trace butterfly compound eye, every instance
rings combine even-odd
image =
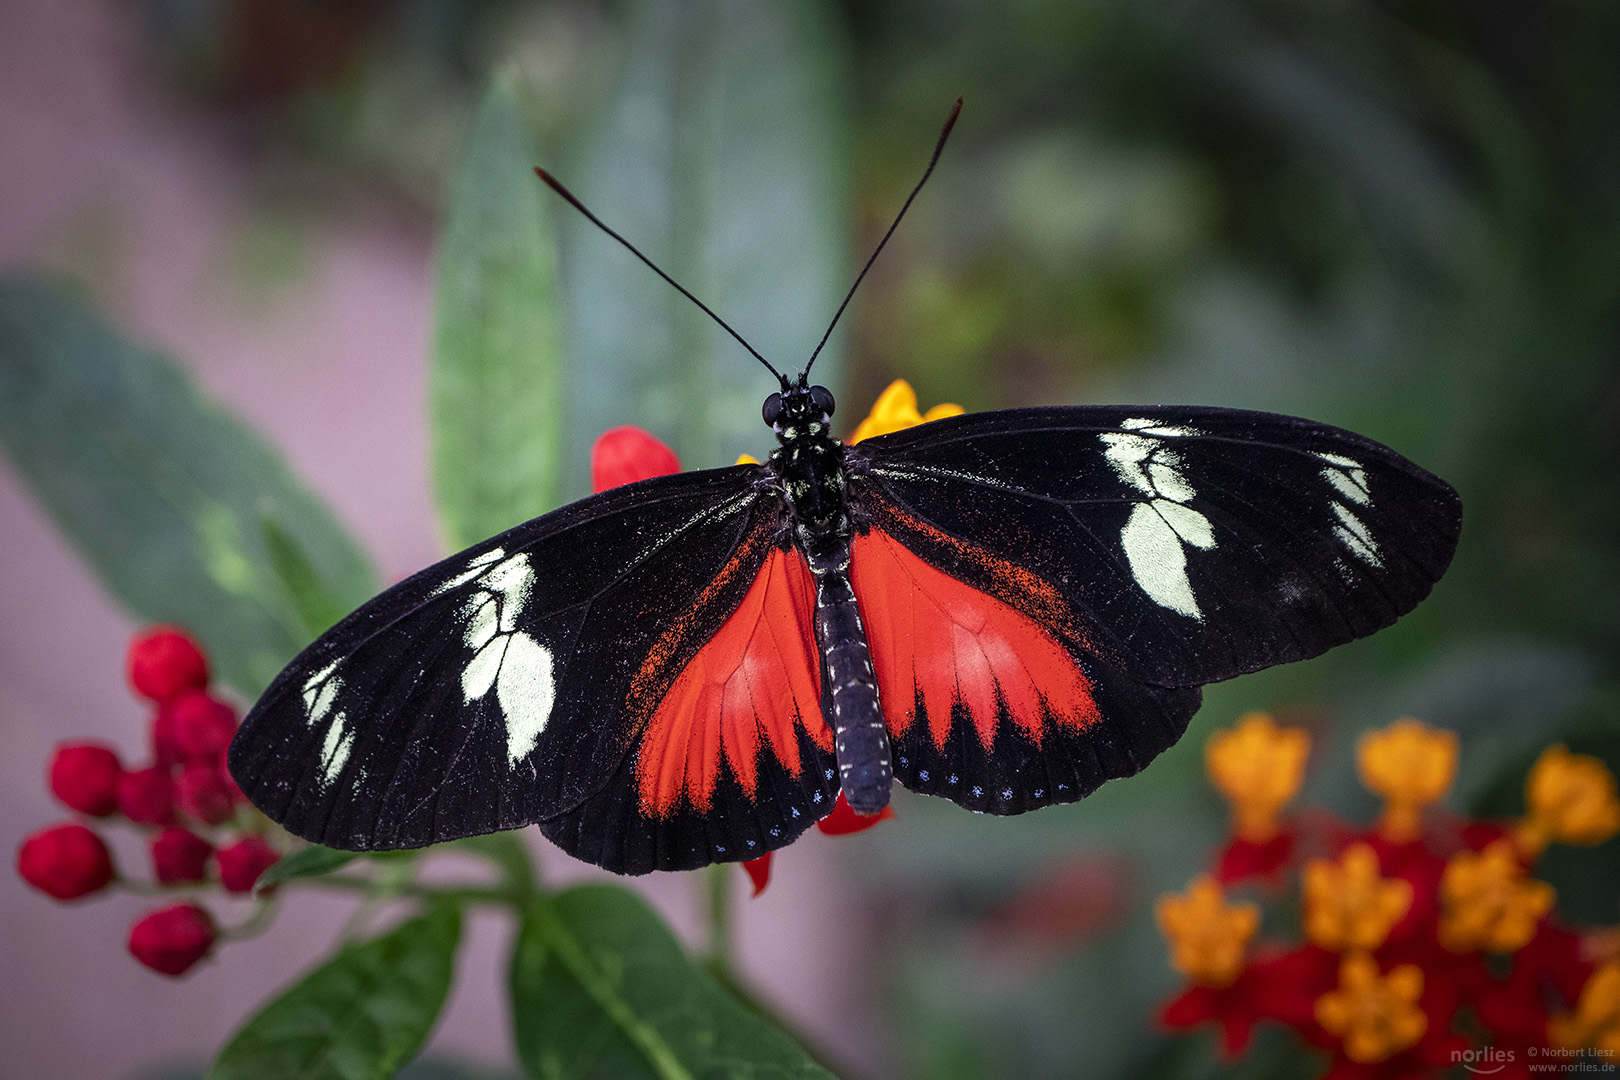
[[[817,385],[810,388],[810,399],[813,406],[829,417],[833,414],[835,407],[835,399],[829,390],[823,386]]]
[[[782,414],[783,404],[781,394],[773,392],[765,400],[762,407],[762,416],[766,425],[774,427]]]

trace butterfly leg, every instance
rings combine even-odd
[[[823,677],[823,714],[832,722],[840,785],[848,803],[858,813],[875,814],[888,804],[892,778],[891,753],[872,662],[849,574],[850,542],[839,538],[807,556],[816,585],[815,624]]]

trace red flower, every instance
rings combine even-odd
[[[591,450],[592,488],[596,492],[654,477],[679,472],[680,464],[676,455],[667,445],[643,429],[627,425],[608,430],[596,439]]]
[[[1215,873],[1216,879],[1223,885],[1231,885],[1257,878],[1275,882],[1281,870],[1289,864],[1293,857],[1297,839],[1292,831],[1282,830],[1265,841],[1255,841],[1238,836],[1233,838],[1220,852]]]
[[[848,803],[841,789],[837,796],[834,809],[816,823],[816,827],[826,835],[844,835],[863,831],[874,826],[881,821],[892,819],[895,815],[892,806],[886,805],[876,814],[867,815],[856,812]]]
[[[209,680],[207,659],[199,647],[184,631],[174,627],[158,626],[134,638],[128,651],[127,668],[130,684],[139,695],[159,703],[170,700],[186,690],[205,687]]]
[[[753,886],[752,896],[756,897],[762,893],[769,883],[773,852],[767,852],[756,859],[744,861],[743,867],[748,875]]]
[[[237,726],[236,715],[231,706],[213,697],[205,691],[190,691],[164,704],[159,710],[159,718],[167,716],[174,747],[183,759],[217,758],[229,745]]]
[[[114,877],[111,856],[106,845],[96,833],[83,825],[68,823],[47,828],[28,836],[20,845],[17,858],[17,872],[28,883],[59,900],[73,900],[96,892],[106,887]]]
[[[213,846],[208,842],[185,828],[171,827],[165,829],[152,839],[150,847],[155,877],[158,882],[164,884],[201,881],[205,876],[207,860],[213,853]]]
[[[118,811],[134,823],[164,825],[173,821],[175,794],[174,784],[166,768],[150,767],[126,772],[119,777],[117,789]]]
[[[174,783],[174,797],[176,805],[188,816],[208,824],[219,824],[230,818],[234,811],[234,800],[221,775],[222,769],[218,761],[191,761],[185,765]]]
[[[49,787],[56,798],[70,808],[92,816],[103,817],[116,811],[118,781],[123,771],[116,753],[104,745],[92,743],[58,745],[49,767]]]
[[[258,835],[249,835],[228,846],[219,849],[216,856],[222,884],[227,891],[235,893],[245,893],[251,891],[261,874],[279,860],[279,854]]]
[[[217,928],[206,910],[192,904],[178,904],[151,912],[132,925],[128,941],[128,950],[142,964],[165,975],[179,976],[208,954],[218,936]]]
[[[1258,950],[1255,961],[1243,969],[1232,983],[1223,987],[1194,985],[1161,1007],[1160,1023],[1174,1031],[1211,1023],[1219,1024],[1222,1030],[1222,1052],[1228,1059],[1241,1055],[1249,1044],[1255,1024],[1261,1020],[1273,1020],[1294,1028],[1311,1041],[1321,1045],[1331,1041],[1316,1023],[1313,1009],[1316,998],[1338,983],[1338,957],[1327,950],[1309,945],[1285,951],[1273,947]]]

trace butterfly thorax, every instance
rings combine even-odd
[[[829,541],[847,540],[850,532],[845,491],[844,445],[832,435],[831,420],[834,405],[832,396],[825,388],[797,386],[767,399],[763,411],[780,444],[770,455],[769,464],[783,486],[801,546],[808,552],[825,546]]]

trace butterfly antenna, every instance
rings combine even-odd
[[[897,228],[913,201],[926,183],[934,169],[962,108],[963,100],[959,97],[954,104],[941,131],[930,161],[921,178],[905,201],[896,217],[861,270],[834,316],[825,333],[813,352],[800,378],[801,383],[808,378],[809,371],[825,345],[860,284]]]
[[[789,381],[739,334],[705,304],[661,269],[620,234],[603,222],[586,207],[553,176],[541,167],[535,167],[534,171],[540,179],[597,227],[621,244],[674,288],[693,303],[729,334],[774,375],[785,388]]]

